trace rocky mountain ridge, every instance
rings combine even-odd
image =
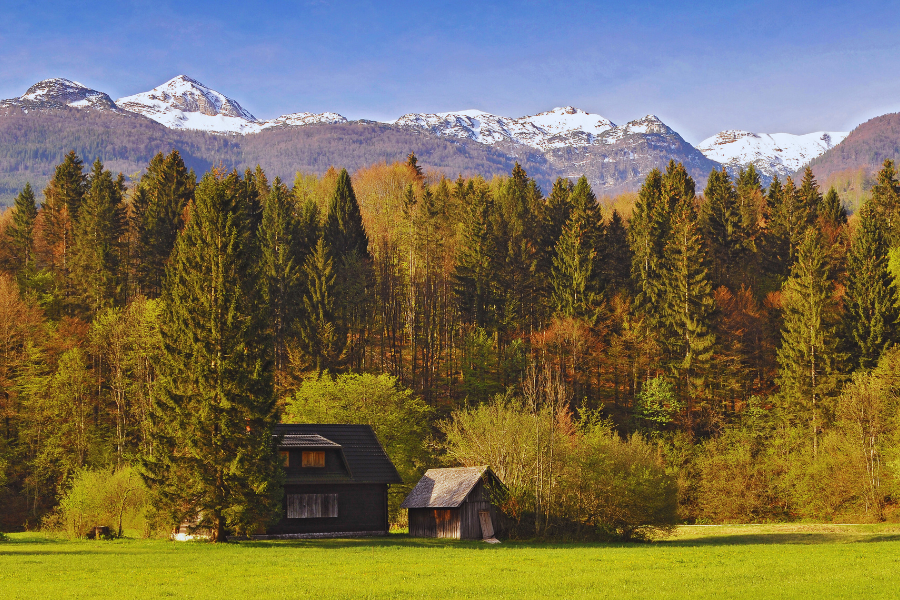
[[[475,110],[441,113],[409,113],[389,122],[350,121],[338,113],[298,112],[267,120],[258,119],[235,100],[187,76],[180,75],[147,92],[126,96],[113,102],[108,95],[65,79],[49,79],[34,85],[23,96],[0,102],[0,108],[21,112],[88,108],[147,118],[171,130],[246,135],[275,130],[289,130],[315,125],[336,125],[354,123],[397,130],[492,148],[515,160],[545,165],[554,176],[578,177],[585,173],[597,191],[608,194],[637,189],[651,168],[664,168],[670,159],[683,162],[702,187],[710,170],[723,166],[733,174],[753,163],[767,182],[775,175],[783,176],[791,174],[844,139],[846,132],[818,132],[801,136],[786,134],[762,134],[733,130],[723,131],[694,147],[653,114],[618,126],[606,118],[568,105],[534,115],[512,118]],[[304,139],[324,139],[317,135]]]

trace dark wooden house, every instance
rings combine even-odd
[[[488,466],[476,467],[429,469],[400,506],[408,509],[409,535],[415,537],[430,537],[464,539],[481,539],[493,537],[499,524],[497,507],[491,502],[491,491],[499,489],[503,485]]]
[[[267,536],[289,536],[386,535],[388,530],[388,487],[402,480],[370,427],[366,425],[310,424],[282,424],[276,426],[277,450],[285,468],[283,518],[266,532]]]

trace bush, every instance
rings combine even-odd
[[[150,528],[147,518],[147,490],[137,472],[129,466],[118,470],[103,470],[81,469],[74,474],[69,486],[60,498],[58,508],[45,522],[45,528],[64,532],[73,538],[86,537],[96,526],[107,526],[115,537],[122,537],[124,529],[137,530],[149,536]]]
[[[486,404],[460,410],[439,425],[445,435],[448,457],[466,466],[489,465],[505,485],[507,494],[500,503],[511,536],[590,539],[640,539],[669,531],[677,522],[677,486],[673,477],[667,473],[657,446],[636,435],[623,440],[608,424],[587,415],[579,422],[563,404],[529,403],[508,395],[499,395]]]

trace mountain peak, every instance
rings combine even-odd
[[[0,101],[0,107],[16,107],[26,111],[33,110],[59,109],[64,107],[83,108],[91,108],[105,110],[117,110],[116,106],[107,94],[87,87],[80,83],[64,78],[49,78],[41,81],[29,87],[25,94],[17,98]]]

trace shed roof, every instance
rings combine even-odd
[[[319,445],[316,447],[339,447],[350,471],[348,475],[330,473],[287,475],[286,483],[403,483],[396,469],[383,449],[371,427],[366,425],[322,424],[277,424],[274,430],[275,436],[283,436],[279,447],[303,447],[284,445],[284,439],[291,443],[296,439],[307,437],[320,437],[334,446]]]
[[[402,503],[400,508],[456,508],[460,506],[472,490],[487,473],[494,477],[489,467],[485,466],[453,468],[429,469]]]

